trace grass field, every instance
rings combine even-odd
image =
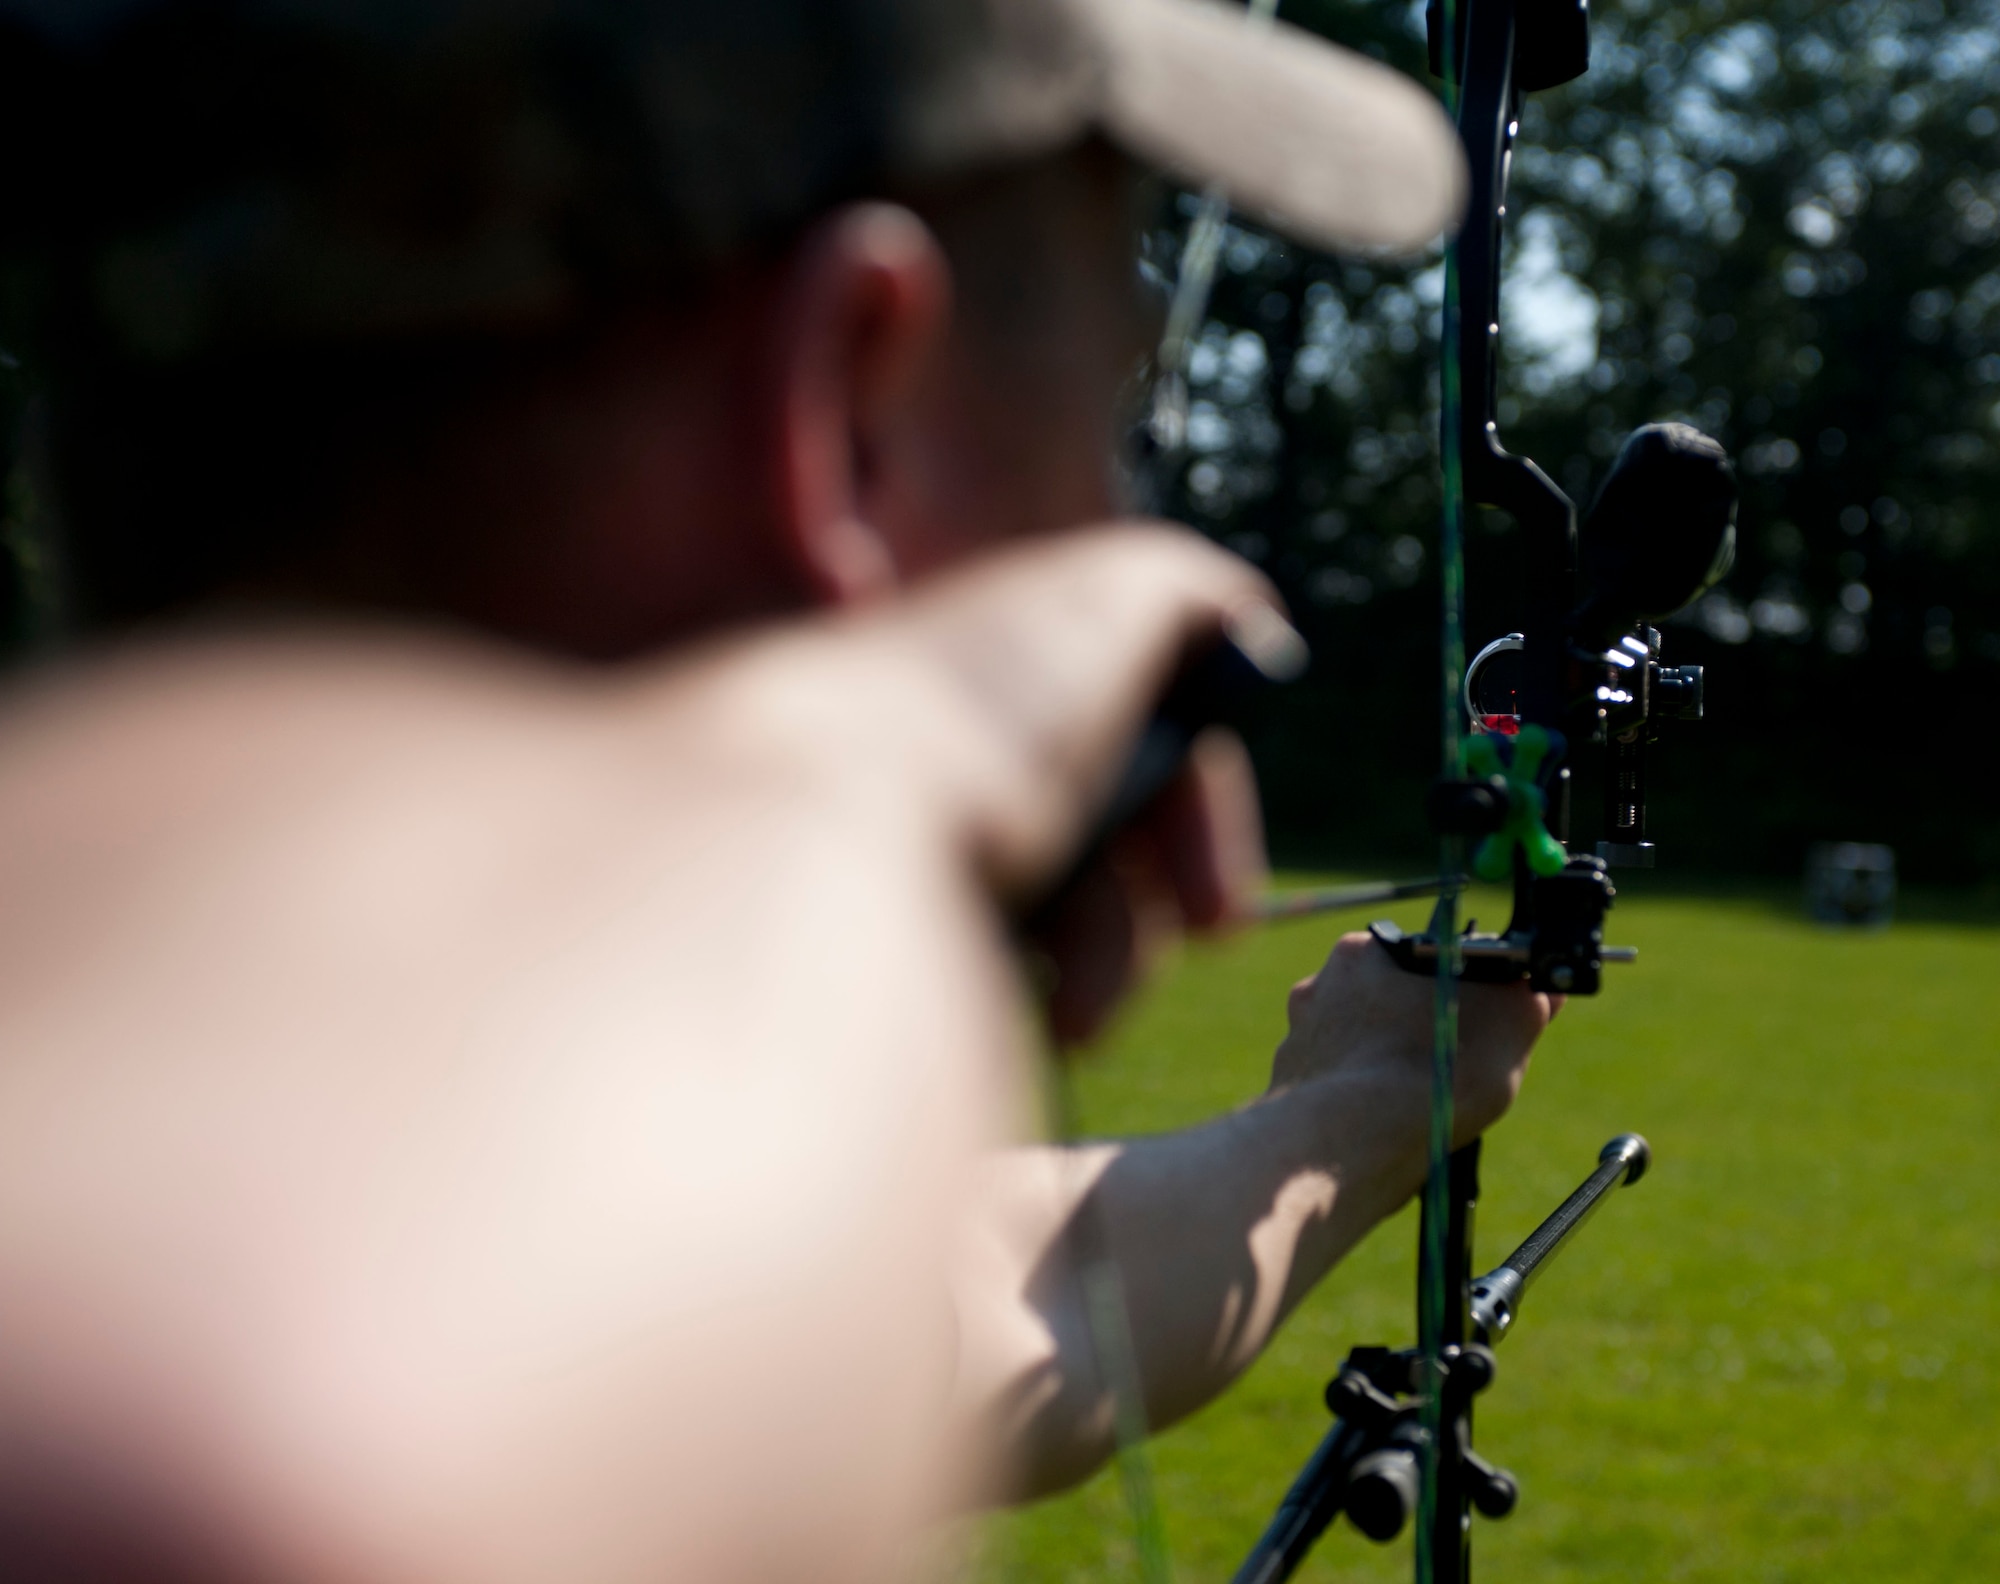
[[[1654,1144],[1654,1171],[1614,1199],[1531,1294],[1480,1412],[1480,1446],[1521,1480],[1521,1508],[1475,1536],[1481,1584],[1677,1581],[2000,1581],[2000,1223],[1992,1171],[2000,1122],[2000,925],[1934,908],[1876,935],[1828,933],[1800,919],[1792,895],[1679,895],[1628,884],[1608,934],[1641,950],[1598,1000],[1573,1002],[1543,1044],[1522,1102],[1489,1139],[1481,1219],[1483,1264],[1495,1261],[1588,1170],[1607,1137],[1635,1129]],[[1153,1462],[1179,1584],[1226,1580],[1327,1421],[1318,1393],[1349,1344],[1410,1340],[1414,1216],[1407,1212],[1379,1230],[1305,1305],[1261,1364],[1226,1398],[1154,1443]],[[1233,1105],[1259,1088],[1289,982],[1314,968],[1335,925],[1306,920],[1185,956],[1131,1014],[1080,1082],[1082,1114],[1092,1132],[1165,1129]],[[982,1525],[965,1576],[977,1584],[1136,1579],[1129,1521],[1115,1481],[1104,1476],[1077,1493]],[[1380,1549],[1338,1524],[1299,1576],[1314,1581],[1407,1579],[1408,1539]],[[1413,903],[1386,913],[1414,924],[1426,909]]]

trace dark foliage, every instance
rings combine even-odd
[[[1502,431],[1584,503],[1625,432],[1650,418],[1683,417],[1725,440],[1743,477],[1742,553],[1732,581],[1671,627],[1668,659],[1709,667],[1709,719],[1675,732],[1657,757],[1654,833],[1675,868],[1794,871],[1806,843],[1825,837],[1889,841],[1914,879],[2000,879],[2000,804],[1978,773],[1984,704],[2000,689],[2000,535],[1987,520],[2000,469],[2000,0],[1777,0],[1624,0],[1599,10],[1591,72],[1530,102],[1516,166],[1503,349]],[[1160,488],[1164,510],[1192,520],[1269,569],[1295,606],[1319,656],[1314,678],[1277,703],[1257,740],[1278,847],[1289,856],[1420,863],[1427,844],[1416,810],[1436,763],[1436,335],[1442,269],[1331,261],[1236,225],[1192,360],[1191,450]],[[23,470],[14,470],[0,545],[0,604],[12,643],[49,624],[55,580]],[[1287,0],[1286,16],[1422,75],[1421,10],[1352,0]],[[1509,524],[1489,513],[1469,543],[1470,640],[1504,633],[1518,604]],[[10,452],[23,430],[24,383],[0,362],[0,430]],[[1151,266],[1171,277],[1182,233],[1178,220],[1150,238]],[[23,319],[19,281],[0,280],[8,325]]]
[[[1583,504],[1631,426],[1677,416],[1718,435],[1739,460],[1743,551],[1732,579],[1669,630],[1669,659],[1709,666],[1709,719],[1677,730],[1659,754],[1654,831],[1674,867],[1795,870],[1805,843],[1826,836],[1890,841],[1911,875],[1940,880],[2000,877],[2000,809],[1977,769],[1983,705],[2000,685],[2000,536],[1988,519],[2000,473],[2000,15],[1992,0],[1639,4],[1600,10],[1589,75],[1531,100],[1515,169],[1500,416],[1509,445],[1538,459]],[[1280,847],[1299,857],[1423,852],[1417,794],[1435,768],[1436,327],[1442,277],[1434,259],[1396,270],[1331,262],[1237,227],[1190,371],[1196,397],[1189,454],[1166,487],[1167,504],[1269,569],[1301,615],[1320,660],[1313,683],[1277,707],[1258,743]],[[1285,14],[1421,73],[1420,12],[1331,0],[1298,0]],[[1469,544],[1470,641],[1505,632],[1515,605],[1509,524],[1488,513]],[[1168,227],[1153,242],[1169,274],[1178,233]]]

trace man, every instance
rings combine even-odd
[[[19,691],[0,737],[0,1493],[17,1555],[106,1575],[348,1579],[868,1578],[941,1505],[1073,1480],[1108,1454],[1111,1413],[1078,1293],[1074,1227],[1087,1202],[1125,1284],[1150,1423],[1187,1413],[1246,1365],[1293,1302],[1422,1175],[1426,992],[1355,941],[1297,993],[1270,1096],[1206,1129],[1122,1146],[996,1154],[1022,1131],[1020,999],[1006,932],[1066,871],[1152,698],[1222,625],[1269,609],[1254,573],[1181,534],[1112,520],[1119,397],[1149,333],[1131,291],[1129,152],[1232,189],[1316,241],[1416,246],[1451,215],[1457,184],[1448,131],[1416,89],[1302,38],[1167,0],[841,4],[8,3],[7,106],[49,158],[16,167],[6,212],[37,287],[52,481],[73,600],[98,652]],[[1161,909],[1212,926],[1257,877],[1253,804],[1239,751],[1216,741],[1076,888],[1051,934],[1059,1023],[1085,1029],[1115,1002]],[[1503,1111],[1549,1006],[1522,990],[1468,995],[1461,1131]]]

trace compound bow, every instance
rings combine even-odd
[[[1381,923],[1372,932],[1402,967],[1437,976],[1431,1153],[1420,1228],[1417,1348],[1355,1348],[1326,1392],[1336,1419],[1235,1578],[1238,1584],[1286,1580],[1340,1511],[1371,1538],[1388,1540],[1415,1516],[1417,1584],[1470,1579],[1470,1511],[1502,1517],[1516,1502],[1515,1481],[1472,1451],[1472,1399],[1494,1379],[1493,1347],[1510,1329],[1526,1286],[1615,1185],[1637,1180],[1650,1158],[1643,1138],[1623,1134],[1605,1147],[1595,1171],[1504,1263],[1475,1280],[1472,1228],[1479,1183],[1479,1144],[1451,1150],[1457,982],[1526,980],[1540,992],[1595,994],[1604,964],[1637,955],[1603,943],[1603,921],[1614,897],[1608,865],[1651,866],[1645,826],[1645,752],[1663,719],[1701,716],[1701,669],[1663,667],[1658,622],[1715,584],[1733,560],[1735,489],[1723,448],[1684,424],[1649,424],[1627,440],[1579,535],[1574,504],[1534,462],[1502,446],[1496,414],[1499,288],[1507,180],[1524,94],[1573,80],[1589,65],[1588,0],[1430,0],[1430,52],[1471,166],[1468,220],[1447,254],[1442,360],[1442,773],[1427,807],[1442,847],[1440,898],[1428,929],[1415,936]],[[1527,591],[1519,630],[1484,647],[1467,671],[1463,645],[1463,529],[1467,503],[1501,508],[1517,523]],[[1571,744],[1604,748],[1605,833],[1594,857],[1569,855]],[[1459,933],[1456,898],[1468,838],[1478,838],[1471,872],[1513,885],[1514,916],[1500,935]]]
[[[1441,372],[1442,535],[1441,764],[1426,811],[1440,839],[1440,878],[1277,900],[1263,911],[1271,919],[1436,890],[1440,900],[1422,934],[1378,922],[1371,932],[1401,967],[1436,977],[1430,1160],[1420,1217],[1416,1348],[1354,1348],[1325,1393],[1335,1420],[1234,1579],[1239,1584],[1287,1580],[1340,1512],[1372,1539],[1393,1539],[1415,1516],[1417,1584],[1468,1584],[1471,1511],[1502,1517],[1517,1501],[1515,1481],[1472,1450],[1472,1401],[1495,1377],[1493,1346],[1510,1330],[1527,1286],[1614,1187],[1639,1179],[1651,1157],[1639,1135],[1614,1137],[1580,1187],[1490,1274],[1474,1279],[1473,1216],[1479,1189],[1479,1143],[1452,1150],[1458,981],[1527,981],[1537,992],[1596,994],[1605,962],[1632,961],[1637,953],[1603,943],[1612,865],[1650,867],[1654,850],[1646,838],[1646,752],[1663,720],[1701,717],[1701,668],[1663,666],[1658,622],[1685,606],[1725,575],[1734,556],[1735,482],[1721,445],[1682,423],[1647,424],[1626,440],[1579,534],[1574,504],[1532,460],[1504,449],[1496,405],[1502,230],[1509,170],[1524,94],[1573,80],[1589,66],[1588,0],[1429,0],[1430,58],[1466,151],[1471,179],[1466,223],[1446,253]],[[1231,715],[1224,700],[1297,671],[1302,655],[1235,633],[1177,691],[1150,727],[1105,820],[1112,825],[1155,794],[1202,724]],[[1487,644],[1466,668],[1463,639],[1463,530],[1468,503],[1503,509],[1518,525],[1526,595],[1519,630]],[[1210,192],[1185,246],[1149,429],[1154,443],[1171,458],[1186,431],[1182,358],[1205,301],[1222,233],[1223,199]],[[1140,1447],[1136,1381],[1121,1388],[1120,1447],[1148,1578],[1166,1577],[1164,1545]],[[1603,748],[1604,834],[1593,857],[1569,854],[1571,745]],[[1499,935],[1459,932],[1456,906],[1470,837],[1473,875],[1513,886],[1513,918]],[[1109,1281],[1091,1326],[1100,1355],[1130,1363],[1123,1304]],[[1275,0],[1249,0],[1253,23],[1269,21]]]

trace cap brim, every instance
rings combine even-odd
[[[1234,205],[1304,243],[1332,250],[1406,254],[1422,250],[1457,223],[1468,185],[1460,142],[1437,100],[1402,74],[1284,23],[1254,24],[1242,13],[1205,0],[1094,0],[1107,46],[1101,115],[1106,131],[1133,154],[1196,186],[1219,185]]]

